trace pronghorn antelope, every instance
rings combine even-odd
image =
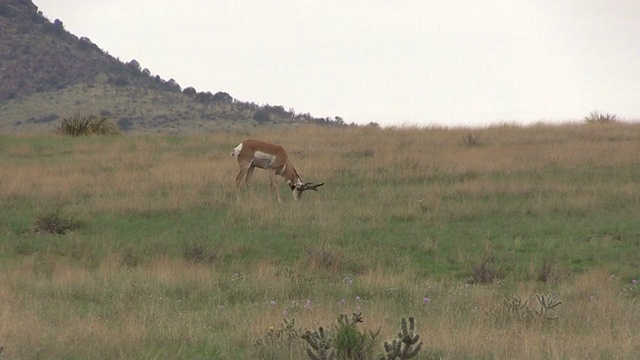
[[[295,201],[299,200],[303,192],[307,190],[312,190],[317,191],[317,188],[325,184],[323,183],[304,183],[289,160],[288,156],[282,146],[248,138],[236,146],[230,154],[236,158],[240,168],[239,172],[235,179],[237,190],[238,202],[240,199],[240,191],[243,183],[249,188],[249,181],[255,168],[260,168],[268,171],[270,182],[270,187],[274,187],[278,201],[282,201],[276,179],[277,175],[281,176],[290,188]]]

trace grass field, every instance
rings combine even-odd
[[[0,135],[0,344],[7,359],[66,358],[305,359],[307,345],[298,335],[324,326],[337,335],[339,314],[363,313],[359,331],[381,331],[364,359],[384,353],[383,342],[392,340],[399,331],[401,318],[414,317],[423,345],[417,359],[640,359],[640,288],[634,280],[640,278],[640,124],[609,124],[498,126],[481,129],[402,128],[398,129],[300,127],[275,131],[231,132],[208,136],[125,136],[72,138],[49,135]],[[238,166],[228,152],[247,136],[282,144],[305,182],[325,181],[326,185],[295,203],[282,184],[283,204],[269,198],[267,174],[257,170],[253,180],[255,199],[236,203],[234,182]],[[543,315],[536,296],[543,294],[563,303]],[[514,297],[529,301],[522,309],[514,307]],[[44,232],[61,230],[68,225],[64,235]]]

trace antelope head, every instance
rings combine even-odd
[[[299,200],[303,192],[309,190],[317,191],[317,188],[324,185],[324,183],[301,183],[297,185],[292,185],[291,188],[295,200]]]

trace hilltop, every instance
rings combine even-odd
[[[265,125],[278,125],[312,123],[324,125],[345,125],[341,118],[316,118],[307,113],[299,114],[280,105],[257,104],[236,99],[226,92],[199,91],[189,86],[183,87],[172,79],[166,80],[151,71],[134,59],[124,62],[114,57],[87,38],[69,33],[60,19],[50,21],[31,0],[5,0],[0,5],[0,132],[50,131],[57,120],[71,116],[77,113],[104,116],[117,123],[123,131],[181,133],[218,131]]]

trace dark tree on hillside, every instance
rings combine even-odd
[[[125,117],[121,117],[117,122],[118,127],[123,131],[130,131],[133,125],[133,120],[132,122],[131,118]]]
[[[225,92],[217,92],[217,93],[213,95],[213,100],[218,102],[222,102],[229,103],[233,102],[233,97],[229,94]]]
[[[262,109],[260,110],[259,110],[254,114],[253,119],[259,123],[260,124],[270,121],[270,114],[268,110]]]
[[[203,103],[208,103],[212,101],[213,99],[213,94],[210,92],[200,92],[196,95],[195,99],[200,102]]]
[[[134,59],[133,58],[130,62],[126,63],[126,65],[127,69],[131,71],[132,73],[137,74],[141,72],[141,67],[138,61]]]
[[[129,85],[129,81],[127,77],[123,75],[119,75],[115,77],[110,77],[107,81],[107,83],[109,83],[118,87],[123,87]]]
[[[181,87],[172,77],[167,83],[169,90],[179,92],[181,91]]]
[[[195,88],[191,87],[188,87],[183,90],[183,94],[188,96],[191,97],[195,96],[196,94],[197,93]]]
[[[90,39],[86,37],[80,37],[78,41],[78,46],[80,50],[87,51],[93,49],[98,49],[96,45],[92,43]]]
[[[53,33],[57,35],[61,35],[65,32],[63,23],[61,20],[57,19],[55,19],[52,25],[52,29]]]

